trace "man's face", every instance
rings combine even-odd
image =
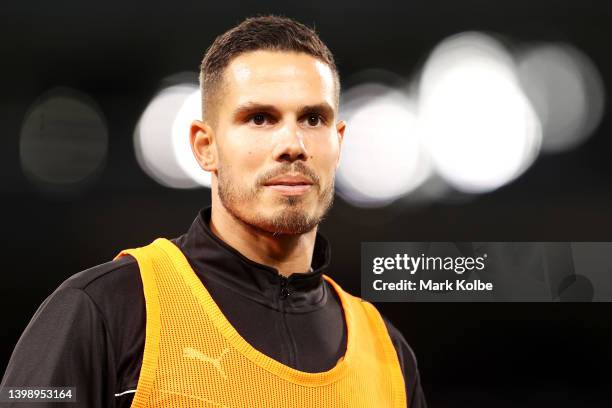
[[[334,181],[344,129],[344,122],[336,123],[336,108],[334,76],[330,68],[318,59],[302,53],[271,51],[257,51],[243,54],[235,58],[225,70],[223,89],[220,93],[215,140],[218,156],[217,174],[219,199],[231,215],[263,231],[284,234],[302,234],[311,230],[320,222],[333,203]]]

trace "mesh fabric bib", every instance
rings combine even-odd
[[[252,407],[280,408],[293,407],[383,407],[406,408],[406,400],[404,382],[396,352],[380,315],[372,305],[343,291],[330,277],[324,276],[338,294],[341,301],[347,327],[347,349],[345,354],[331,370],[323,372],[310,373],[297,370],[278,362],[255,349],[236,331],[223,314],[191,267],[181,251],[171,241],[161,238],[146,247],[123,250],[117,257],[129,254],[137,260],[143,284],[146,306],[146,335],[142,367],[132,407],[219,407],[223,408]]]

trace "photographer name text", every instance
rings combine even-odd
[[[437,292],[460,291],[493,291],[493,283],[489,282],[484,282],[480,280],[469,281],[464,279],[462,280],[448,280],[441,282],[435,281],[430,279],[426,280],[422,279],[417,282],[406,280],[402,280],[395,282],[385,282],[382,280],[373,280],[373,286],[374,290],[379,291],[428,291]]]

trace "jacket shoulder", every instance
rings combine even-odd
[[[123,280],[133,278],[134,272],[139,273],[137,262],[132,256],[123,256],[121,258],[97,265],[74,274],[67,279],[60,285],[58,289],[70,288],[82,290],[86,292],[96,286],[111,286],[118,279]]]

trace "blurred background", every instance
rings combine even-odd
[[[609,100],[612,81],[612,6],[604,2],[537,0],[372,2],[258,2],[252,5],[235,2],[133,2],[85,4],[74,1],[4,3],[0,8],[1,79],[0,120],[3,134],[0,154],[4,263],[0,292],[0,369],[3,373],[14,345],[39,304],[69,275],[111,259],[121,249],[146,244],[158,236],[175,237],[185,232],[199,209],[210,204],[209,178],[197,168],[187,143],[188,122],[199,116],[197,77],[201,57],[214,38],[249,15],[273,13],[293,17],[315,28],[336,56],[343,85],[341,114],[348,122],[334,208],[320,229],[332,243],[331,275],[352,293],[359,294],[360,244],[364,241],[612,241],[612,113]],[[380,303],[379,308],[401,330],[417,355],[425,391],[431,407],[609,407],[612,354],[612,308],[609,303]]]

